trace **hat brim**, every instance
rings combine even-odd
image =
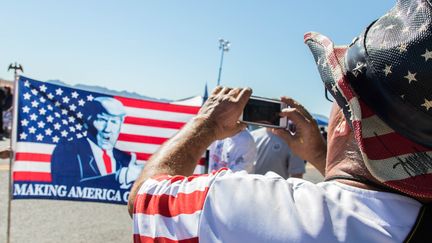
[[[345,54],[349,46],[334,46],[333,42],[325,36],[314,32],[311,32],[304,35],[304,41],[309,47],[315,59],[320,75],[325,86],[335,99],[338,104],[343,110],[345,117],[350,124],[357,142],[361,150],[364,162],[371,174],[378,180],[390,187],[412,196],[416,196],[426,198],[432,198],[432,150],[428,148],[415,143],[396,132],[378,117],[357,95],[352,88],[347,77],[344,62]]]

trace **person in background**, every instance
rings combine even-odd
[[[257,159],[255,165],[255,173],[263,175],[270,171],[274,172],[285,179],[292,177],[302,178],[305,171],[305,164],[304,160],[295,155],[283,139],[272,133],[271,128],[262,127],[251,132],[257,147]]]
[[[5,87],[0,87],[0,103],[1,107],[0,114],[0,140],[4,140],[5,134],[3,123],[3,111],[7,110],[6,109],[6,104],[5,104],[7,96],[6,95],[6,91]]]
[[[12,124],[13,117],[12,119],[13,105],[13,96],[11,87],[5,86],[5,98],[4,100],[2,109],[3,113],[3,127],[4,135],[6,138],[10,138],[11,134]]]
[[[254,173],[254,166],[257,156],[257,151],[254,140],[250,133],[246,128],[236,135],[220,140],[215,141],[209,148],[209,173],[216,171],[224,167],[226,167],[234,171],[239,171],[244,170],[250,173]]]

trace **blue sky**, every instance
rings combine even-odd
[[[177,99],[202,94],[206,81],[210,90],[216,85],[220,59],[218,39],[222,37],[232,43],[231,50],[225,54],[221,80],[221,84],[236,87],[250,86],[254,91],[254,95],[275,98],[285,95],[293,97],[305,105],[311,112],[328,115],[331,104],[324,99],[324,90],[312,56],[303,41],[303,34],[311,30],[326,34],[338,44],[347,44],[375,19],[381,16],[394,5],[395,1],[383,0],[338,0],[319,1],[307,0],[298,1],[288,0],[261,1],[249,0],[213,1],[191,0],[178,1],[156,0],[117,1],[113,0],[97,1],[62,1],[1,1],[0,6],[1,16],[0,78],[12,80],[13,72],[7,72],[8,64],[17,61],[23,65],[26,76],[39,80],[59,79],[70,84],[84,84],[104,86],[111,89],[131,91],[156,98]]]

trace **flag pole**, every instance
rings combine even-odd
[[[7,218],[7,222],[6,243],[10,243],[11,219],[11,204],[13,191],[12,184],[12,167],[14,155],[15,155],[13,146],[16,138],[16,128],[17,116],[16,112],[17,112],[18,92],[18,84],[17,86],[18,78],[18,70],[21,70],[22,73],[23,71],[22,65],[13,64],[9,65],[8,71],[12,69],[14,70],[13,93],[12,119],[12,125],[10,137],[10,148],[12,152],[9,155],[9,167],[8,190],[9,188],[8,197],[8,207]]]

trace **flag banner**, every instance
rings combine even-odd
[[[15,155],[13,166],[13,199],[50,199],[87,201],[126,204],[130,188],[151,155],[168,139],[172,136],[198,112],[201,104],[190,106],[117,96],[77,89],[34,80],[21,76],[18,81],[17,104],[17,119],[15,119],[16,137],[13,147]],[[198,163],[195,173],[205,173],[205,158]]]

